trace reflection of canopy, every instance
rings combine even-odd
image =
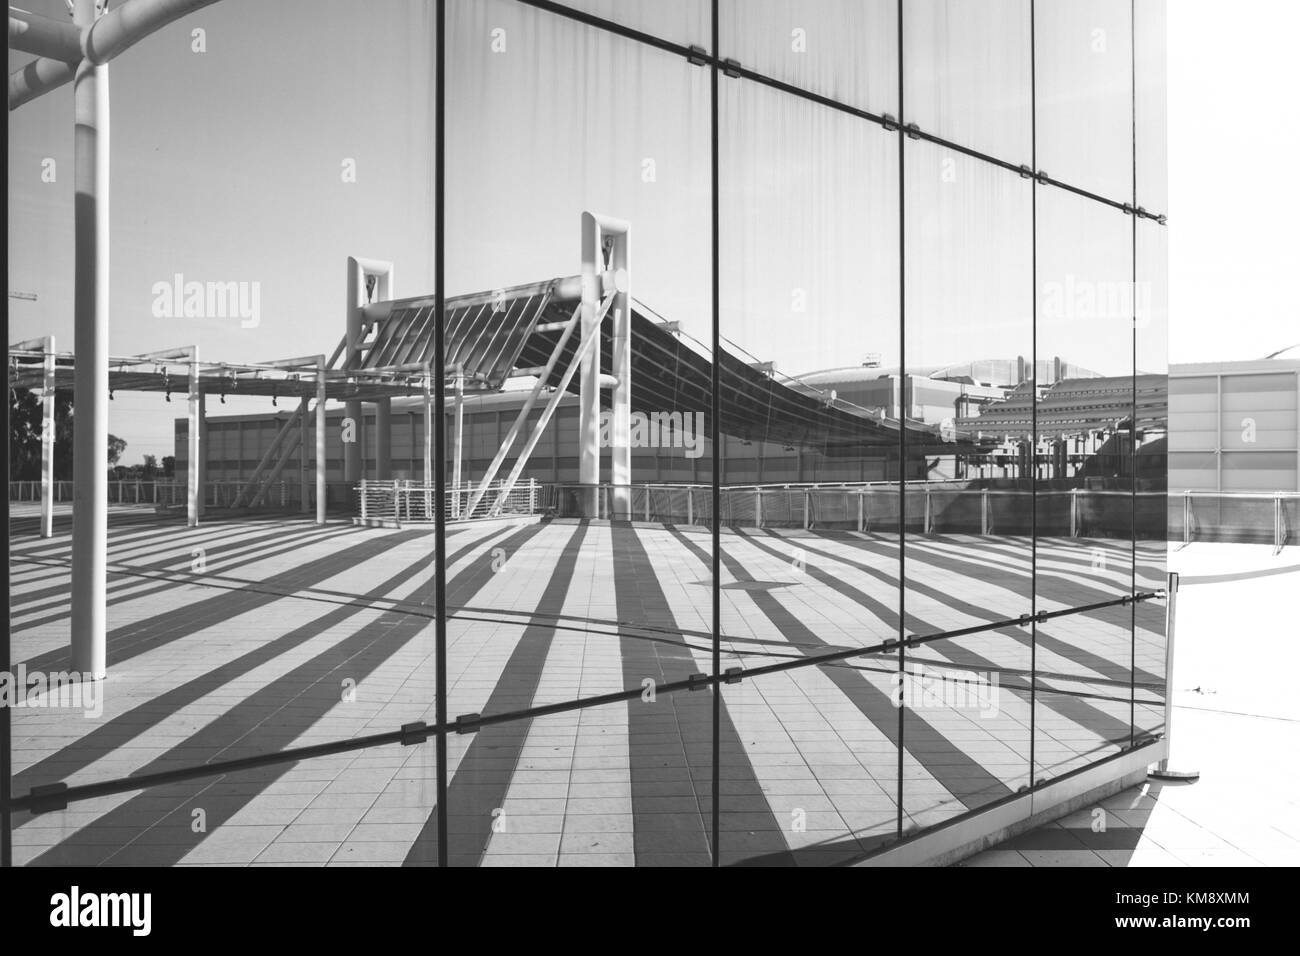
[[[740,439],[822,448],[844,455],[868,447],[895,448],[898,442],[898,423],[877,410],[864,409],[794,380],[780,380],[761,368],[724,350],[720,367],[721,431]],[[448,299],[445,343],[447,371],[460,367],[470,388],[499,390],[514,371],[545,367],[561,336],[561,325],[571,317],[575,304],[562,279]],[[632,319],[632,406],[635,411],[697,413],[709,429],[712,366],[707,354],[671,328],[634,309]],[[434,312],[429,298],[396,304],[367,347],[361,366],[372,374],[432,359]],[[547,383],[556,388],[581,343],[579,334],[570,337]],[[612,320],[602,325],[602,370],[612,368]],[[933,436],[933,429],[914,425],[917,436]],[[577,394],[580,382],[574,376],[568,389]],[[610,397],[607,389],[601,397],[607,407]]]
[[[516,366],[522,348],[555,295],[555,282],[544,282],[502,290],[456,297],[446,301],[445,368],[459,367],[470,383],[492,390],[500,389]],[[374,341],[369,344],[361,363],[362,368],[373,370],[434,361],[435,310],[428,299],[421,303],[395,308],[385,321],[378,325]]]
[[[832,398],[829,394],[792,381],[784,381],[723,349],[719,369],[720,431],[725,435],[746,440],[848,451],[854,448],[898,446],[898,423],[877,411],[865,409]],[[632,328],[632,408],[638,411],[695,412],[710,428],[712,363],[704,352],[691,346],[682,336],[634,309]],[[543,365],[558,340],[559,331],[536,334],[526,341],[519,360],[525,365]],[[575,338],[568,343],[548,384],[558,385],[561,371],[580,343]],[[612,343],[606,331],[602,341],[602,368],[609,369],[612,357]],[[564,319],[564,308],[552,305],[548,321]],[[931,435],[931,430],[918,427],[919,434]],[[569,388],[577,392],[576,381]]]

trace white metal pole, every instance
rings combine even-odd
[[[317,359],[317,390],[315,452],[316,523],[323,526],[326,522],[326,501],[327,493],[326,476],[327,464],[326,441],[327,428],[326,417],[326,402],[325,357],[322,353]]]
[[[53,464],[56,426],[55,417],[55,341],[53,336],[46,336],[44,346],[43,365],[41,459],[41,513],[40,534],[41,538],[51,538],[53,533],[53,514],[54,492]]]
[[[347,303],[345,333],[346,339],[345,368],[352,367],[358,359],[362,316],[361,306],[364,293],[364,276],[361,266],[355,258],[348,256],[346,292]],[[364,422],[362,402],[350,400],[345,403],[344,416],[355,424],[354,442],[344,442],[343,447],[344,480],[350,484],[358,482],[362,476],[361,439]]]
[[[301,398],[300,411],[300,446],[299,450],[300,490],[300,512],[307,515],[310,511],[309,492],[309,483],[307,475],[307,470],[310,420],[309,415],[309,397],[305,395]]]
[[[195,527],[199,524],[201,456],[207,451],[201,446],[200,433],[200,413],[198,347],[194,346],[189,367],[188,410],[188,450],[189,466],[187,470],[187,527]]]
[[[460,518],[463,445],[464,413],[464,375],[458,371],[455,381],[454,406],[454,425],[452,451],[453,463],[452,497],[453,501],[452,518]]]
[[[207,497],[205,491],[208,484],[208,467],[209,431],[206,413],[206,394],[200,385],[198,392],[198,421],[199,443],[197,513],[200,523],[205,515]],[[198,357],[196,348],[195,361],[197,365]]]
[[[611,358],[611,372],[617,379],[611,398],[612,413],[611,432],[611,519],[631,520],[631,388],[632,318],[630,286],[629,233],[625,230],[615,241],[610,267],[622,281],[613,302],[613,336]]]
[[[1180,576],[1177,572],[1168,572],[1166,588],[1166,630],[1164,729],[1166,756],[1159,763],[1157,769],[1150,774],[1158,779],[1183,780],[1194,780],[1199,778],[1199,771],[1183,771],[1170,769],[1173,741],[1172,731],[1174,678],[1176,615],[1176,607]]]
[[[601,451],[599,441],[600,396],[599,392],[601,356],[598,346],[586,349],[580,366],[579,413],[579,476],[581,501],[580,512],[583,517],[596,518],[598,509],[597,486],[600,480]],[[584,346],[600,334],[600,291],[599,278],[603,270],[600,243],[601,233],[595,217],[588,211],[582,214],[581,252],[582,256],[581,340]]]
[[[432,501],[433,489],[435,480],[433,458],[435,405],[432,390],[432,367],[426,363],[424,380],[423,397],[423,477],[425,508],[425,520],[435,520]]]
[[[106,676],[106,605],[108,389],[109,331],[109,160],[110,130],[108,68],[83,61],[77,66],[74,82],[74,170],[75,192],[74,231],[74,350],[75,354],[74,403],[77,425],[74,431],[74,504],[72,560],[71,668],[97,680]],[[83,30],[93,25],[97,15],[95,0],[74,0],[74,25]]]

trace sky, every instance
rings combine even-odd
[[[432,292],[432,5],[413,0],[223,0],[150,36],[112,64],[111,352],[123,355],[195,343],[209,360],[255,361],[332,351],[342,333],[346,256],[392,260],[397,296]],[[579,25],[503,0],[454,2],[448,68],[448,294],[469,293],[578,272],[580,212],[589,208],[632,221],[633,295],[701,340],[709,337],[710,284],[708,73],[658,51],[597,36]],[[1297,191],[1282,165],[1299,149],[1290,45],[1300,5],[1278,0],[1243,0],[1225,17],[1222,3],[1176,0],[1169,3],[1169,234],[1172,361],[1259,357],[1300,339],[1288,282],[1297,260]],[[722,334],[790,374],[860,363],[870,351],[897,362],[896,156],[892,138],[870,124],[785,103],[760,88],[728,81],[723,94]],[[917,216],[912,235],[962,244],[927,272],[909,259],[910,308],[928,315],[908,345],[911,361],[928,365],[1028,353],[1030,326],[1017,317],[1028,257],[997,254],[1028,212],[1026,185],[1014,175],[958,163],[955,189],[973,183],[948,218]],[[9,114],[9,287],[38,295],[35,302],[9,299],[10,342],[53,332],[61,349],[72,347],[72,135],[70,86]],[[782,20],[736,52],[774,71],[816,61],[808,76],[848,86],[829,90],[882,113],[894,106],[877,49],[853,38],[892,35],[889,3],[840,6],[836,19],[798,21],[817,60],[791,59]],[[257,284],[259,321],[166,314],[155,300],[178,274],[188,281]],[[173,421],[183,408],[152,395],[115,395],[109,429],[130,442],[124,461],[171,453]],[[1042,235],[1060,235],[1079,250],[1060,270],[1115,271],[1127,260],[1077,237],[1122,235],[1093,210],[1071,213],[1069,198],[1052,197]],[[942,161],[909,144],[909,190],[922,198],[950,187]],[[689,2],[642,6],[642,27],[690,36]],[[1058,351],[1077,364],[1106,371],[1106,345],[1066,329]],[[232,398],[209,412],[267,412],[267,402]],[[63,18],[63,0],[34,0],[33,12]],[[978,37],[970,51],[949,56],[988,56]]]
[[[1295,94],[1300,85],[1294,38],[1300,34],[1300,5],[1290,0],[1170,0],[1169,7],[1170,362],[1256,359],[1300,341],[1300,305],[1295,294],[1295,278],[1300,270],[1300,191],[1289,165],[1300,152],[1300,111]]]

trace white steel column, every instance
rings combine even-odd
[[[586,486],[580,490],[579,510],[584,517],[595,517],[598,507],[597,488],[600,478],[599,411],[600,352],[598,347],[587,349],[580,366],[579,423],[579,483]],[[582,216],[581,265],[582,291],[580,325],[582,345],[599,335],[599,277],[603,270],[600,245],[600,230],[592,213],[584,212]]]
[[[600,335],[602,277],[606,270],[604,246],[607,237],[613,241],[608,269],[620,275],[619,286],[628,286],[627,264],[628,223],[585,211],[582,216],[582,289],[581,324],[582,342]],[[594,518],[599,514],[599,484],[601,477],[600,417],[601,357],[599,343],[586,350],[580,369],[579,480],[582,485],[580,509],[585,517]],[[614,313],[614,346],[612,358],[616,380],[612,403],[614,407],[611,434],[612,481],[616,484],[630,482],[630,298],[626,288],[620,288],[611,306]],[[620,503],[616,497],[616,510],[629,517],[629,496],[625,493]],[[620,332],[623,340],[620,350]]]
[[[611,439],[610,443],[612,498],[611,520],[631,520],[631,477],[631,330],[629,236],[625,226],[621,236],[615,243],[612,253],[610,267],[620,278],[619,288],[612,305],[613,329],[611,372],[616,379],[612,395]]]
[[[299,464],[300,474],[300,510],[302,514],[307,514],[310,510],[309,491],[310,487],[307,475],[308,449],[309,443],[309,397],[305,394],[300,401],[300,460]]]
[[[75,150],[74,251],[74,350],[75,354],[74,403],[77,425],[74,431],[74,504],[72,562],[71,667],[94,680],[106,677],[106,605],[108,388],[109,334],[109,141],[110,130],[108,68],[84,60],[77,66],[74,80]],[[92,26],[97,16],[95,0],[74,0],[73,23],[82,30]]]
[[[426,362],[425,367],[423,394],[423,470],[422,481],[425,491],[425,520],[434,520],[432,497],[435,480],[433,458],[435,405],[432,390],[432,367]]]
[[[53,530],[54,477],[53,470],[56,425],[55,416],[55,341],[53,336],[46,336],[44,343],[43,366],[41,454],[41,511],[40,534],[41,538],[52,538]]]
[[[452,490],[453,505],[452,518],[460,518],[463,446],[464,412],[464,373],[458,368],[455,380],[454,405],[454,426],[452,448],[453,459]]]
[[[201,521],[205,515],[206,507],[206,491],[208,484],[208,466],[209,432],[206,414],[206,392],[200,387],[198,393],[198,426],[200,454],[198,461],[198,488],[197,511],[198,519]],[[195,359],[196,365],[198,360],[196,351]]]
[[[206,448],[202,446],[200,434],[200,406],[198,349],[196,345],[192,351],[189,367],[188,386],[188,424],[187,513],[187,527],[194,527],[198,526],[201,491],[200,479],[201,465],[201,456],[206,453]]]
[[[365,317],[363,308],[372,301],[389,301],[394,296],[394,270],[391,262],[348,256],[347,293],[347,310],[344,359],[346,368],[357,367],[362,360]],[[356,442],[344,444],[344,479],[351,483],[360,482],[363,469],[364,412],[362,401],[352,400],[345,404],[345,416],[354,420]],[[376,402],[376,477],[388,477],[391,473],[391,402]],[[369,275],[374,277],[373,297],[367,295],[366,280]]]
[[[315,453],[315,480],[317,501],[316,510],[316,523],[322,526],[326,521],[326,502],[327,490],[326,479],[327,461],[326,438],[327,431],[326,414],[326,356],[320,355],[317,361],[317,387]]]
[[[358,363],[363,316],[361,307],[364,302],[364,273],[356,258],[349,257],[347,263],[347,302],[345,336],[344,368],[351,368]],[[344,416],[355,424],[354,442],[343,442],[343,479],[351,484],[359,482],[362,476],[361,440],[364,423],[362,402],[350,399],[344,405]],[[319,473],[321,467],[319,460],[317,467]]]

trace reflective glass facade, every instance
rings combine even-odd
[[[410,129],[374,132],[422,161],[390,173],[419,197],[409,213],[425,237],[395,281],[426,310],[470,309],[479,330],[550,295],[498,388],[482,386],[465,368],[505,347],[495,331],[429,339],[448,378],[427,433],[415,404],[389,451],[449,504],[435,521],[383,527],[211,524],[201,540],[115,526],[109,669],[104,715],[87,724],[38,710],[13,712],[13,859],[16,864],[286,861],[420,865],[826,865],[852,862],[1145,745],[1163,734],[1167,356],[1163,7],[1161,0],[700,0],[592,2],[449,0],[375,8],[409,68],[374,79],[378,93],[413,83]],[[64,664],[65,584],[42,586],[36,574],[15,595],[13,660],[47,672]],[[517,479],[536,489],[525,520],[475,511],[476,488]],[[520,288],[579,277],[587,296],[535,293]],[[344,468],[342,425],[331,426],[326,466]],[[385,447],[366,444],[361,466],[384,469]],[[384,427],[363,396],[366,436]],[[41,548],[14,538],[30,564]],[[158,576],[190,566],[193,582]]]

